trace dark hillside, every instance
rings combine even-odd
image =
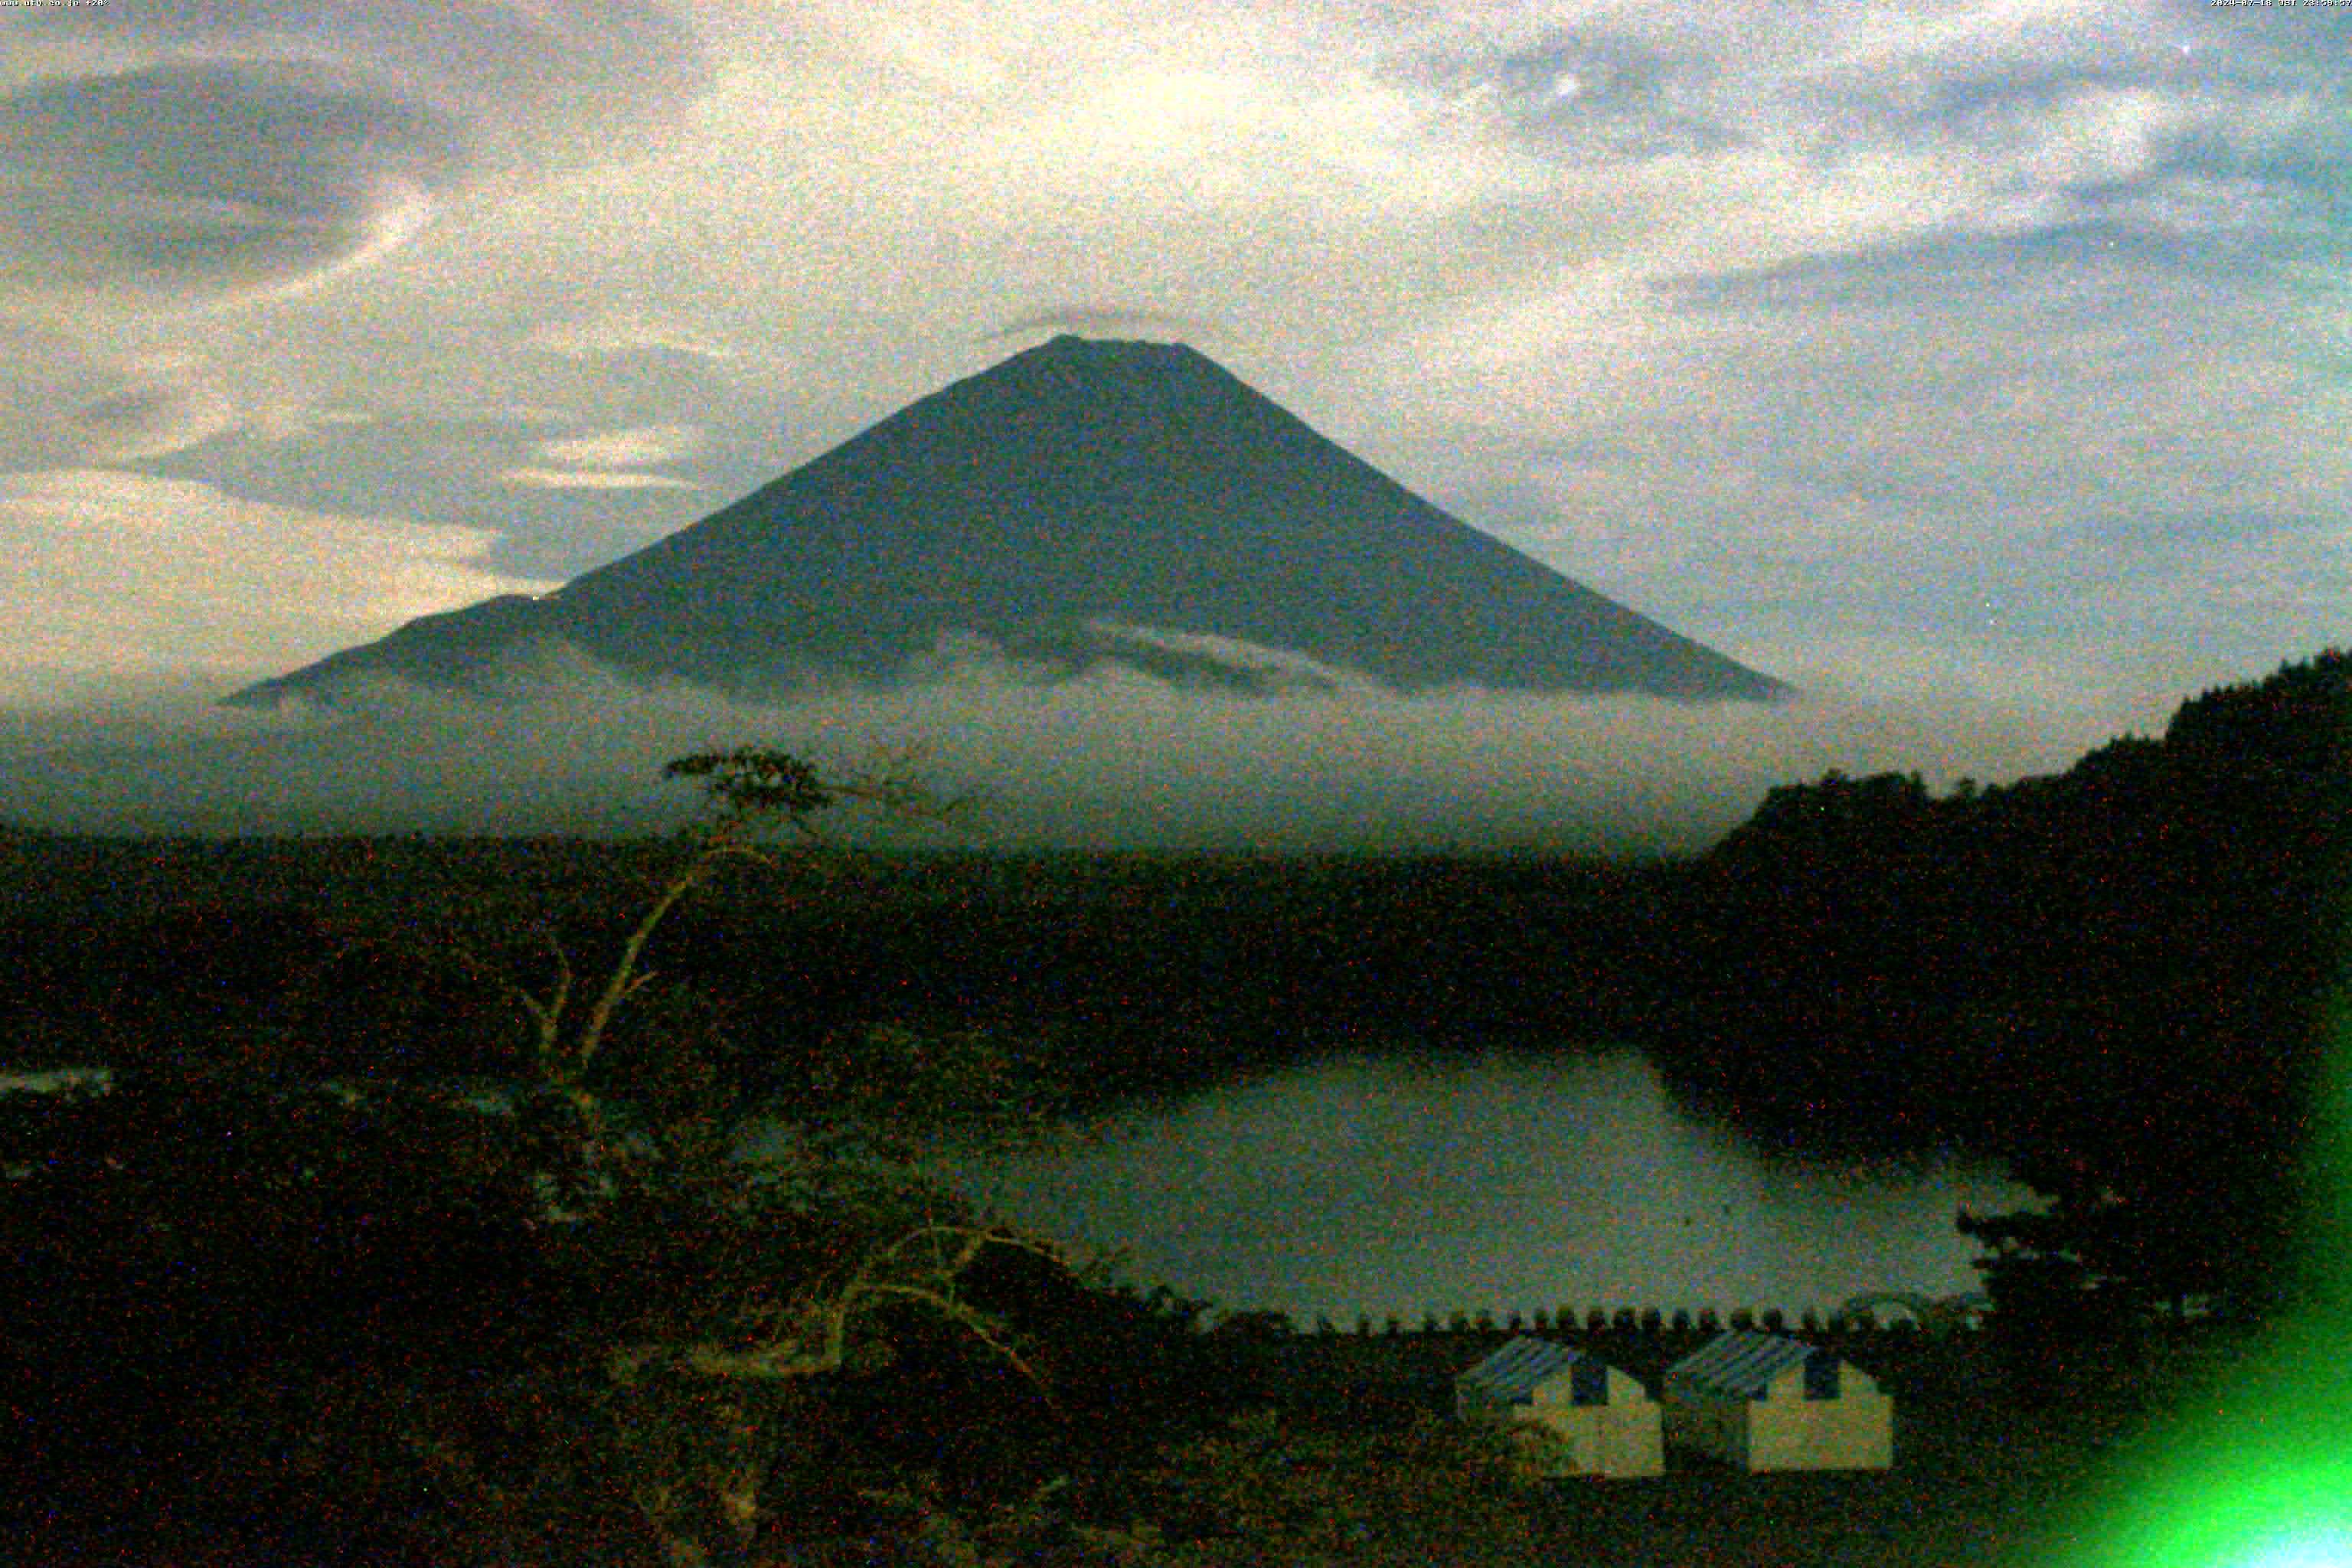
[[[1669,920],[1686,952],[1692,991],[1682,1026],[1654,1041],[1685,1080],[1720,1096],[1754,1124],[1901,1144],[1951,1141],[2000,1152],[2047,1191],[2101,1185],[2133,1205],[2145,1246],[2179,1254],[2182,1280],[2272,1273],[2294,1228],[2297,1173],[2324,1048],[2319,1011],[2343,958],[2344,873],[2352,863],[2352,657],[2334,652],[2185,703],[2161,740],[2124,738],[2088,755],[2063,775],[1933,799],[1916,777],[1843,778],[1780,789],[1693,871]]]

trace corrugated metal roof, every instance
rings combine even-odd
[[[1460,1374],[1458,1381],[1499,1402],[1513,1405],[1531,1403],[1536,1388],[1563,1374],[1572,1379],[1572,1402],[1580,1405],[1610,1403],[1607,1363],[1568,1346],[1524,1336],[1515,1338]]]
[[[1529,1397],[1536,1386],[1569,1369],[1580,1357],[1578,1352],[1567,1346],[1527,1337],[1513,1339],[1460,1374],[1461,1380],[1492,1394],[1517,1402]]]
[[[1667,1372],[1668,1382],[1687,1381],[1706,1390],[1731,1397],[1752,1398],[1759,1396],[1775,1378],[1793,1367],[1801,1367],[1821,1352],[1800,1342],[1781,1336],[1755,1332],[1727,1333],[1672,1365]]]

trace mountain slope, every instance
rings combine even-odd
[[[1253,685],[1265,678],[1209,638],[1280,649],[1406,689],[1451,684],[1567,691],[1635,691],[1687,700],[1766,700],[1779,684],[1590,591],[1424,502],[1188,347],[1061,337],[926,397],[730,507],[536,601],[510,596],[410,624],[388,637],[252,688],[231,700],[261,705],[369,671],[460,685],[508,648],[559,638],[629,672],[743,690],[831,672],[883,679],[916,668],[947,638],[975,633],[1014,657],[1068,672],[1109,657],[1165,672]]]

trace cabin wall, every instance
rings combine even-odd
[[[1593,1439],[1593,1457],[1589,1468],[1596,1473],[1615,1477],[1652,1477],[1664,1474],[1662,1411],[1654,1402],[1646,1399],[1600,1407]]]
[[[1664,1472],[1661,1412],[1656,1403],[1643,1400],[1594,1405],[1554,1405],[1519,1407],[1515,1418],[1545,1429],[1559,1440],[1562,1450],[1551,1474],[1629,1478],[1659,1476]]]
[[[1748,1416],[1752,1403],[1669,1391],[1664,1409],[1664,1439],[1668,1446],[1711,1458],[1738,1469],[1749,1469],[1749,1433]]]
[[[1893,1401],[1882,1394],[1860,1389],[1834,1401],[1804,1400],[1800,1381],[1792,1379],[1775,1384],[1767,1400],[1725,1399],[1693,1394],[1670,1394],[1665,1412],[1665,1442],[1741,1470],[1874,1469],[1893,1466]]]
[[[1662,1410],[1641,1382],[1619,1369],[1607,1370],[1605,1405],[1575,1406],[1567,1379],[1538,1390],[1538,1405],[1580,1418],[1577,1455],[1580,1468],[1585,1473],[1623,1477],[1656,1476],[1664,1473]]]
[[[1561,1476],[1653,1477],[1664,1473],[1662,1411],[1638,1381],[1612,1368],[1608,1379],[1608,1401],[1602,1405],[1575,1405],[1570,1380],[1562,1376],[1538,1387],[1529,1405],[1510,1405],[1485,1397],[1474,1387],[1456,1382],[1454,1408],[1459,1418],[1508,1420],[1542,1427],[1559,1440],[1561,1450],[1550,1473]]]
[[[1748,1419],[1748,1468],[1754,1469],[1875,1469],[1890,1468],[1893,1462],[1892,1405],[1885,1394],[1856,1391],[1833,1401],[1783,1400],[1776,1385],[1773,1399],[1750,1405]]]

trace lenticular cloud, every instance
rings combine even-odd
[[[252,0],[151,5],[117,3],[44,12],[0,44],[0,160],[11,172],[0,199],[0,291],[53,313],[205,303],[299,287],[400,244],[449,195],[471,185],[627,148],[633,133],[677,113],[701,89],[703,65],[685,22],[663,9],[625,0],[523,5],[380,3],[301,10]]]

